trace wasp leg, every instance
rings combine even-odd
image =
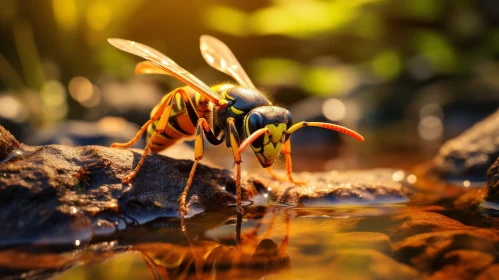
[[[125,143],[112,143],[111,147],[120,148],[127,148],[131,146],[137,142],[142,135],[147,129],[149,125],[155,121],[157,119],[151,119],[145,123],[133,138],[129,141]]]
[[[242,161],[241,159],[241,155],[239,151],[240,139],[235,124],[235,120],[232,118],[228,118],[227,123],[229,128],[230,138],[230,142],[236,167],[236,208],[238,212],[242,214],[244,210],[241,205],[241,172],[240,165]]]
[[[157,114],[153,117],[160,114],[159,121],[155,131],[148,141],[143,153],[139,162],[133,171],[122,179],[122,182],[126,184],[130,182],[137,174],[143,164],[145,159],[147,156],[153,142],[157,134],[162,133],[165,129],[168,123],[169,118],[172,110],[173,105],[173,101],[178,93],[180,94],[185,102],[191,102],[187,94],[184,89],[180,88],[173,93],[169,96],[166,99],[158,110]]]
[[[127,148],[131,146],[137,142],[145,131],[146,131],[149,125],[160,118],[164,110],[164,109],[171,98],[171,96],[174,94],[170,94],[161,104],[154,116],[144,124],[134,137],[129,141],[125,143],[112,143],[111,147],[122,148]]]
[[[286,161],[286,170],[289,181],[295,184],[299,185],[303,185],[306,183],[304,182],[295,180],[292,173],[292,167],[291,148],[291,138],[289,138],[284,144],[282,150],[283,154],[285,155]]]
[[[265,168],[269,174],[272,178],[272,179],[276,180],[280,182],[284,182],[287,181],[287,178],[277,175],[273,170],[272,167],[267,167],[269,168]]]
[[[204,152],[204,147],[203,136],[206,134],[208,141],[211,142],[213,141],[209,139],[216,139],[216,137],[213,133],[208,123],[205,118],[200,118],[197,123],[195,142],[194,151],[195,149],[195,160],[191,169],[188,180],[184,189],[184,190],[179,199],[180,205],[180,210],[182,215],[185,215],[187,212],[186,203],[186,199],[194,177],[198,162],[203,158]]]

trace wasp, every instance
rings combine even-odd
[[[201,35],[200,40],[201,54],[207,63],[214,68],[232,77],[238,84],[223,83],[210,87],[165,55],[151,47],[132,41],[121,39],[108,39],[109,43],[121,50],[138,56],[147,60],[137,64],[135,70],[136,74],[162,74],[171,75],[186,84],[186,86],[175,89],[164,96],[158,105],[154,107],[147,122],[142,126],[133,139],[125,143],[113,143],[111,147],[126,148],[132,145],[147,131],[147,143],[140,160],[132,172],[122,179],[123,183],[128,184],[137,175],[149,152],[156,153],[167,148],[180,141],[188,139],[194,140],[194,162],[184,189],[179,199],[181,214],[187,214],[186,200],[198,163],[203,157],[204,136],[211,145],[219,146],[224,142],[227,148],[231,148],[236,167],[236,208],[239,213],[243,213],[241,202],[241,154],[249,145],[262,167],[268,170],[273,179],[280,180],[289,180],[295,183],[301,183],[294,179],[292,172],[291,147],[290,135],[302,127],[316,127],[336,131],[351,136],[360,141],[364,141],[363,137],[355,131],[335,124],[303,121],[294,124],[290,112],[284,108],[274,105],[261,91],[256,88],[228,46],[221,41],[209,35]],[[287,179],[281,178],[272,171],[271,167],[282,151],[285,156]]]

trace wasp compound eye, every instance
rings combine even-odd
[[[263,127],[263,118],[260,114],[255,112],[255,113],[250,114],[248,121],[248,126],[250,133],[252,133]]]
[[[263,122],[263,117],[259,114],[261,113],[254,112],[249,115],[248,118],[247,124],[249,132],[252,133],[258,130],[259,129],[264,127]],[[258,148],[262,147],[264,138],[265,137],[261,136],[256,139],[252,144],[253,147]]]

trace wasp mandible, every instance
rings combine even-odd
[[[236,210],[242,214],[241,197],[241,154],[248,146],[252,149],[263,168],[267,169],[275,180],[285,180],[273,173],[271,167],[282,151],[286,159],[286,171],[288,179],[292,182],[297,183],[292,174],[291,148],[290,135],[299,129],[308,126],[324,128],[346,134],[360,141],[365,140],[360,134],[347,128],[333,124],[317,122],[301,122],[293,124],[291,113],[282,107],[274,106],[265,95],[256,88],[230,49],[221,41],[211,36],[203,35],[200,39],[200,48],[203,57],[210,66],[234,78],[239,85],[225,83],[210,87],[162,53],[148,46],[132,41],[120,39],[108,39],[109,43],[121,50],[146,59],[145,61],[138,63],[135,70],[137,74],[169,74],[188,85],[175,89],[164,96],[159,104],[154,107],[150,115],[150,120],[145,123],[133,139],[126,143],[114,143],[111,147],[126,148],[134,144],[147,129],[147,144],[137,165],[133,171],[121,180],[127,184],[136,176],[149,152],[157,153],[182,140],[194,139],[194,162],[184,190],[179,199],[181,214],[187,214],[186,200],[198,163],[203,157],[203,140],[205,136],[209,143],[218,146],[224,142],[232,151],[236,167]]]

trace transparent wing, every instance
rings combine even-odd
[[[112,45],[123,51],[133,54],[148,60],[154,65],[160,68],[180,80],[200,93],[211,102],[220,106],[219,101],[221,98],[208,86],[192,74],[181,67],[171,59],[165,55],[151,47],[132,41],[121,39],[108,39],[108,42]]]
[[[229,75],[235,79],[238,83],[246,87],[255,88],[254,84],[252,82],[232,52],[229,47],[219,40],[211,36],[207,35],[202,35],[200,38],[200,46],[201,52],[203,57],[209,65],[218,70]]]
[[[141,74],[158,74],[169,75],[171,74],[167,72],[152,63],[153,62],[147,61],[143,61],[139,63],[138,63],[135,68],[135,73],[140,75]]]

